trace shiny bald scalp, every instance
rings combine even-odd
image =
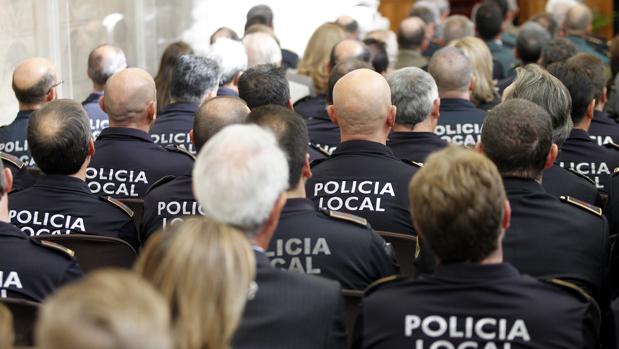
[[[127,68],[126,58],[124,52],[118,47],[107,44],[102,44],[93,49],[89,55],[88,60],[88,76],[94,83],[103,86],[112,75],[121,70]]]
[[[369,69],[357,69],[347,74],[338,81],[335,85],[333,93],[333,110],[337,118],[338,125],[343,133],[359,135],[369,135],[374,133],[384,125],[388,117],[391,106],[391,91],[387,82],[383,76]]]
[[[138,121],[146,117],[150,106],[154,104],[156,108],[156,90],[154,80],[148,72],[138,68],[128,68],[113,75],[107,82],[104,91],[103,103],[104,109],[107,113],[110,121],[110,126]]]

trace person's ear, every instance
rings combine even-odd
[[[472,94],[474,90],[475,86],[475,76],[473,75],[471,75],[471,77],[469,85],[469,92]]]
[[[55,87],[51,89],[50,90],[47,94],[45,100],[46,102],[50,102],[56,99],[57,98],[57,94],[56,87]]]
[[[292,111],[294,111],[294,108],[293,103],[291,99],[289,99],[288,102],[288,107],[287,105],[288,109],[290,109]]]
[[[10,169],[8,168],[4,168],[3,174],[5,179],[5,193],[3,194],[7,194],[11,192],[13,188],[13,175]]]
[[[504,210],[501,224],[504,231],[508,229],[509,229],[511,221],[511,206],[509,202],[509,200],[505,200],[503,206],[504,204]]]
[[[431,116],[436,120],[438,120],[440,116],[440,97],[437,97],[434,101],[432,107]]]
[[[238,74],[233,78],[232,83],[233,86],[238,86],[239,81],[241,76],[243,73],[244,72],[238,72],[240,73],[236,73]]]
[[[329,118],[333,124],[339,125],[338,122],[335,111],[334,105],[328,105],[327,108],[327,113],[329,117]]]
[[[286,198],[286,193],[282,192],[274,204],[270,214],[262,228],[259,232],[256,237],[256,244],[260,247],[266,250],[279,222],[280,216],[287,199]]]
[[[98,103],[99,105],[102,110],[103,111],[107,114],[108,113],[107,109],[105,105],[105,95],[103,95],[99,98]]]
[[[546,161],[543,169],[547,169],[553,166],[558,155],[559,150],[557,145],[553,143],[547,155]]]
[[[590,120],[593,119],[594,111],[595,111],[596,99],[593,99],[589,104],[587,107],[586,118]]]
[[[87,155],[92,157],[95,153],[96,150],[95,149],[94,139],[91,137],[90,137],[87,151]]]
[[[157,114],[156,102],[155,101],[151,101],[147,108],[147,115],[149,122],[153,122],[156,120]]]
[[[309,153],[307,153],[304,160],[302,171],[302,178],[306,180],[307,180],[312,177],[312,174],[310,162],[310,158]]]
[[[394,127],[396,118],[397,111],[397,107],[395,105],[391,105],[389,108],[386,124],[390,129]]]
[[[189,133],[190,142],[195,145],[194,131],[193,128],[192,128]]]
[[[481,141],[475,144],[474,149],[475,151],[481,154],[484,154],[482,142],[481,144]]]
[[[600,97],[599,104],[606,104],[608,99],[608,91],[606,87],[604,87],[602,93]]]

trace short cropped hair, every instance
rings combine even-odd
[[[397,33],[397,38],[398,44],[401,49],[416,49],[420,47],[423,43],[425,39],[425,27],[421,26],[416,30],[411,32],[407,32],[403,30],[401,25]]]
[[[513,83],[509,88],[505,90],[504,98],[507,99],[519,98],[528,100],[538,105],[547,111],[552,119],[553,135],[553,143],[561,147],[570,134],[573,124],[570,114],[571,112],[571,97],[569,92],[562,82],[539,66],[534,64],[530,64],[523,67],[516,68],[516,77]]]
[[[189,102],[198,104],[205,95],[217,90],[221,74],[221,70],[217,62],[212,59],[195,55],[185,55],[180,57],[172,74],[171,87],[171,95],[172,99],[178,102]]]
[[[429,156],[424,166],[413,178],[409,186],[409,194],[412,215],[420,236],[428,245],[441,264],[468,262],[476,263],[482,261],[498,248],[499,239],[506,197],[501,177],[493,163],[482,155],[471,150],[451,146]]]
[[[46,175],[71,175],[77,173],[84,163],[88,154],[89,141],[92,136],[88,116],[80,103],[73,100],[63,99],[50,102],[30,115],[28,124],[27,135],[30,151],[37,165]]]
[[[563,83],[569,92],[572,100],[571,116],[575,126],[584,119],[589,105],[595,97],[595,91],[593,83],[587,72],[581,65],[574,62],[558,62],[547,67],[548,71]]]
[[[459,91],[463,92],[468,91],[473,71],[472,64],[465,54],[459,49],[455,47],[447,47],[439,50],[433,55],[429,62],[428,71],[434,79],[440,92],[443,91]]]
[[[475,15],[475,24],[478,33],[481,38],[486,41],[494,39],[501,31],[501,28],[504,17],[502,14],[500,7],[493,3],[486,3],[479,6]]]
[[[198,110],[194,119],[193,128],[193,140],[198,152],[206,142],[227,125],[245,123],[248,113],[246,103],[240,98],[232,96],[219,96],[208,100],[203,103]]]
[[[559,28],[559,25],[555,18],[548,13],[544,12],[533,16],[529,20],[529,21],[537,23],[543,26],[549,33],[553,38],[556,36]]]
[[[36,327],[37,348],[46,349],[170,349],[174,348],[170,328],[170,310],[162,296],[147,282],[133,272],[109,269],[92,272],[83,279],[63,287],[45,301],[40,311]]]
[[[290,95],[289,84],[283,69],[269,64],[255,66],[249,69],[240,77],[238,85],[239,96],[246,101],[249,108],[252,109],[259,106],[270,104],[288,106]]]
[[[481,137],[482,150],[496,165],[503,176],[512,176],[536,179],[540,177],[546,163],[547,157],[552,145],[552,124],[550,115],[542,108],[533,102],[522,99],[511,99],[506,101],[489,111],[485,119]]]
[[[442,30],[443,40],[446,45],[455,40],[460,39],[465,37],[474,36],[474,23],[468,18],[464,16],[460,15],[452,15],[447,18],[442,25]]]
[[[580,64],[585,71],[587,73],[593,84],[594,90],[594,96],[598,102],[604,93],[604,88],[606,87],[605,70],[605,65],[600,59],[595,56],[591,54],[585,53],[580,53],[575,56],[569,59],[568,62],[578,64]]]
[[[237,75],[247,69],[248,59],[243,44],[238,41],[226,38],[221,38],[211,45],[210,51],[208,57],[209,57],[217,61],[221,71],[220,85],[226,85],[232,82]]]
[[[543,67],[547,67],[553,63],[565,61],[577,54],[577,49],[575,45],[570,41],[564,38],[556,38],[551,40],[542,48],[541,52],[540,63]]]
[[[386,43],[380,40],[372,38],[367,38],[363,40],[366,45],[370,53],[370,60],[374,70],[379,73],[382,74],[386,72],[389,66],[389,59],[387,51]]]
[[[521,28],[516,40],[516,50],[523,64],[533,63],[537,63],[541,55],[542,48],[550,41],[551,37],[547,30],[539,24],[534,22],[526,22]]]
[[[327,97],[327,104],[333,104],[333,91],[336,83],[345,75],[355,70],[360,69],[373,69],[373,67],[367,62],[356,59],[348,59],[336,65],[332,70],[330,74],[328,82]]]
[[[272,131],[277,139],[280,147],[287,156],[289,169],[289,189],[295,188],[301,177],[303,166],[308,150],[309,139],[307,126],[301,115],[285,107],[273,105],[269,105],[256,108],[250,113],[247,119],[248,123],[254,123]]]
[[[278,146],[273,133],[255,125],[232,125],[225,128],[212,137],[200,151],[193,170],[193,182],[196,199],[203,208],[207,216],[240,229],[251,237],[264,225],[280,195],[288,189],[288,166],[285,154]]]
[[[256,5],[249,9],[246,15],[246,22],[245,29],[249,28],[252,25],[257,24],[261,24],[266,25],[272,27],[273,25],[273,18],[274,16],[272,10],[269,6],[265,5]]]
[[[438,90],[435,82],[431,75],[421,69],[414,67],[408,67],[396,71],[390,74],[387,78],[391,91],[391,96],[392,104],[397,107],[396,118],[396,123],[402,125],[412,128],[417,124],[423,122],[430,115],[434,101],[438,98]]]
[[[17,99],[20,103],[29,104],[38,104],[42,103],[52,87],[55,83],[56,77],[51,71],[47,71],[49,72],[44,73],[40,79],[32,86],[26,89],[20,89],[15,83],[14,78],[12,84],[12,88]]]

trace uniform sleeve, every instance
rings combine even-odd
[[[330,348],[336,349],[340,348],[343,349],[347,348],[347,340],[345,322],[346,317],[345,308],[345,304],[343,296],[339,290],[338,286],[338,291],[336,297],[336,301],[332,323],[330,331],[329,331],[325,348]]]
[[[372,239],[370,244],[371,268],[373,272],[372,279],[377,280],[387,276],[399,274],[399,265],[392,248],[388,246],[382,237],[372,231]]]
[[[61,285],[72,282],[73,281],[79,279],[83,277],[83,272],[78,262],[74,259],[69,263],[69,264],[64,273],[63,277],[61,281]]]

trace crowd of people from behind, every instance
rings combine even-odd
[[[608,42],[592,33],[593,12],[577,0],[548,0],[545,11],[515,26],[518,10],[516,0],[479,0],[469,17],[451,13],[447,0],[418,0],[395,32],[361,26],[352,16],[341,16],[315,29],[301,57],[279,44],[271,8],[259,4],[248,11],[243,36],[224,26],[211,34],[209,52],[196,52],[185,42],[174,42],[164,50],[156,76],[129,64],[122,49],[108,43],[93,47],[86,71],[94,90],[83,102],[56,98],[62,80],[49,59],[32,57],[16,66],[11,84],[20,108],[14,121],[0,130],[0,349],[12,348],[16,338],[9,301],[22,300],[40,305],[33,338],[40,349],[404,348],[616,348],[619,338],[619,248],[615,245],[619,221],[619,37]],[[138,255],[132,270],[112,269],[85,270],[79,263],[85,256],[48,239],[68,234],[101,237],[121,242]],[[132,211],[128,203],[140,205],[144,212]]]

